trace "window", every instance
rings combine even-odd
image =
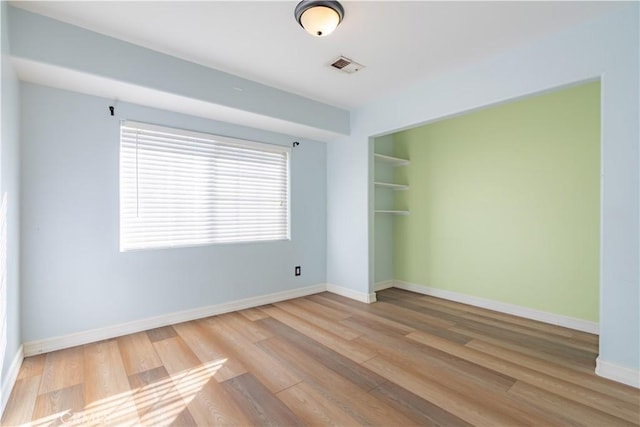
[[[281,240],[289,239],[289,148],[127,121],[121,123],[120,150],[120,251],[140,249],[188,246],[216,243]]]

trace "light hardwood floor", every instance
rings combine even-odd
[[[26,358],[2,419],[2,425],[232,425],[381,425],[388,426],[421,425],[459,426],[468,425],[558,425],[617,426],[640,424],[640,391],[599,377],[593,374],[598,345],[597,336],[391,288],[378,293],[379,303],[368,305],[326,293],[143,332],[114,339]]]

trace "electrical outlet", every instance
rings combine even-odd
[[[296,266],[295,269],[295,276],[300,276],[301,274],[301,268],[300,266]]]

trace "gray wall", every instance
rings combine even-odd
[[[6,294],[7,300],[5,326],[6,345],[4,355],[0,358],[3,364],[1,369],[2,375],[0,383],[4,386],[8,368],[15,357],[21,344],[20,327],[20,309],[19,264],[20,242],[19,236],[20,226],[19,171],[19,83],[8,58],[7,9],[6,2],[1,1],[1,35],[2,53],[1,76],[1,131],[0,156],[1,160],[0,171],[0,202],[6,193],[8,210],[7,217],[7,237]],[[2,396],[1,402],[7,401],[8,396]]]
[[[289,146],[296,138],[124,103],[117,104],[115,118],[108,115],[110,100],[24,83],[21,90],[22,122],[22,283],[23,301],[23,341],[27,342],[136,320],[168,313],[313,285],[326,282],[326,148],[324,143],[300,140],[301,145],[291,151],[291,241],[217,245],[120,253],[118,247],[119,220],[118,177],[119,119],[127,119]],[[302,265],[302,276],[294,277],[294,265]]]

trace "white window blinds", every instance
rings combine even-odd
[[[289,148],[127,121],[121,123],[120,156],[120,251],[139,249],[200,245],[212,243],[282,240],[289,238]]]

